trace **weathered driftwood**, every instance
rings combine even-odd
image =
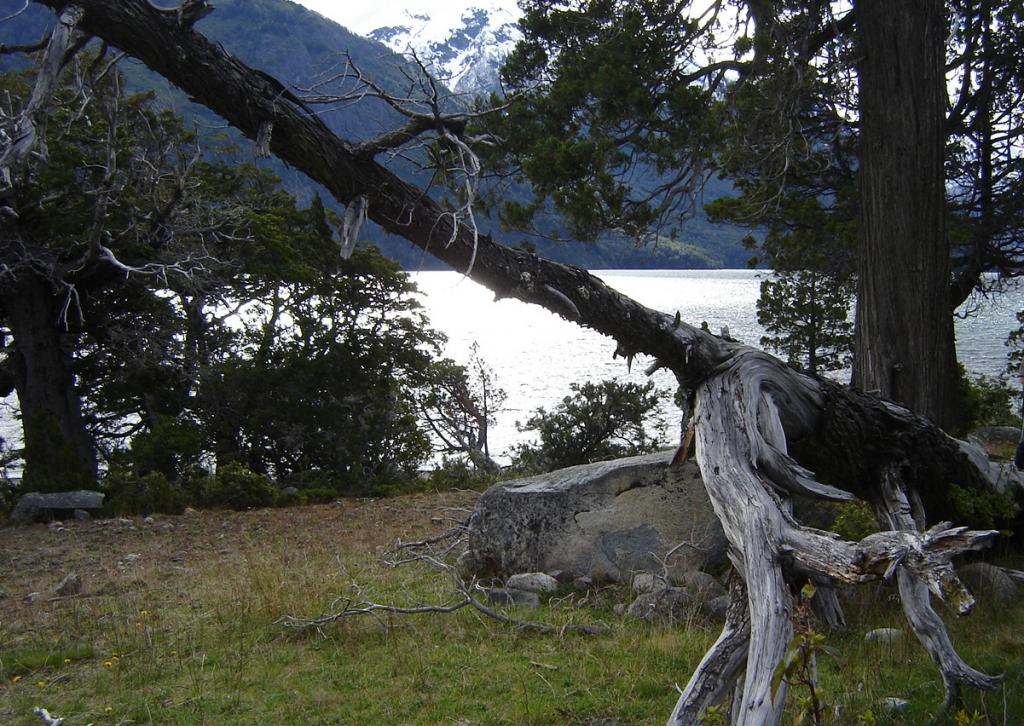
[[[746,612],[736,602],[722,636],[700,664],[671,717],[674,724],[696,723],[700,710],[725,698],[735,680],[733,720],[741,724],[775,724],[780,720],[785,688],[772,697],[771,678],[792,636],[793,590],[804,579],[858,582],[897,575],[909,622],[932,653],[950,695],[961,682],[988,688],[995,680],[966,667],[951,648],[944,626],[928,605],[929,591],[965,611],[970,605],[949,564],[954,555],[983,545],[996,533],[938,526],[921,533],[904,514],[890,523],[895,529],[853,543],[801,525],[790,513],[789,496],[796,494],[842,501],[860,497],[888,512],[884,491],[889,477],[934,518],[948,515],[947,483],[954,481],[965,487],[987,486],[986,477],[944,433],[896,405],[798,374],[771,357],[642,306],[608,287],[590,273],[500,245],[466,225],[419,189],[403,181],[375,161],[374,152],[339,139],[304,104],[274,79],[245,66],[177,17],[142,0],[79,0],[82,28],[133,55],[285,161],[322,184],[345,205],[361,197],[360,210],[386,230],[402,236],[493,290],[498,297],[513,297],[545,307],[577,323],[615,338],[627,359],[644,352],[672,370],[685,388],[694,391],[697,456],[710,496],[730,543],[730,556],[746,587]],[[73,4],[64,0],[36,0],[59,13]]]

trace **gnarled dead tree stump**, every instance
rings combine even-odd
[[[615,338],[624,356],[647,354],[674,371],[683,388],[694,391],[697,456],[710,497],[730,541],[730,556],[745,585],[735,587],[724,631],[698,667],[671,716],[671,724],[696,724],[701,710],[734,692],[733,720],[739,724],[778,724],[781,716],[785,687],[772,696],[771,677],[790,643],[794,594],[802,581],[857,583],[896,575],[909,622],[941,671],[949,702],[961,684],[990,688],[997,680],[971,669],[955,654],[942,622],[929,605],[931,594],[948,601],[963,614],[974,601],[957,580],[950,562],[957,554],[984,546],[996,533],[967,531],[944,522],[924,531],[924,512],[939,519],[948,515],[947,484],[970,488],[989,487],[986,474],[970,463],[955,441],[903,408],[795,372],[769,356],[701,330],[620,295],[588,272],[503,246],[467,227],[423,191],[398,178],[374,160],[376,152],[336,137],[303,101],[267,75],[250,69],[182,20],[179,13],[158,8],[143,0],[35,0],[61,14],[73,5],[82,9],[80,28],[131,54],[221,116],[261,146],[325,186],[344,205],[358,200],[359,211],[388,231],[404,237],[493,290],[497,295],[539,304],[572,321]],[[861,498],[872,503],[889,529],[854,543],[803,525],[791,514],[790,497],[796,493],[840,501]]]

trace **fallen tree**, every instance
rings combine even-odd
[[[974,600],[957,579],[951,563],[958,554],[985,546],[997,533],[969,530],[940,521],[951,515],[947,486],[978,490],[991,486],[986,474],[972,464],[955,440],[904,408],[794,371],[772,357],[643,306],[613,290],[588,272],[500,245],[420,189],[399,179],[374,159],[393,142],[353,144],[336,136],[304,102],[270,76],[246,67],[191,26],[209,10],[207,2],[187,2],[178,10],[158,9],[144,0],[35,0],[62,15],[63,20],[136,57],[271,152],[325,186],[338,201],[415,244],[502,296],[541,305],[573,322],[613,337],[627,360],[644,353],[671,370],[692,395],[697,457],[710,498],[730,543],[730,557],[745,585],[735,589],[725,630],[697,668],[671,716],[671,724],[696,723],[702,710],[733,693],[733,721],[738,724],[776,724],[781,720],[785,684],[773,691],[772,677],[791,641],[795,594],[806,580],[818,583],[824,611],[831,612],[828,582],[858,583],[896,576],[907,619],[944,678],[947,705],[954,702],[962,685],[990,688],[999,680],[970,668],[954,651],[941,619],[930,606],[930,594],[950,603],[962,615],[970,610]],[[872,503],[888,530],[854,543],[801,524],[791,513],[790,498],[796,494],[843,502],[860,498]],[[414,133],[432,132],[456,138],[465,131],[465,119],[437,112],[433,118],[417,118]]]

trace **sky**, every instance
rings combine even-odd
[[[349,0],[293,0],[300,4],[334,21],[359,34],[365,34],[381,26],[391,24],[407,10],[419,14],[428,14],[437,19],[445,15],[451,16],[451,22],[446,24],[450,27],[454,27],[464,8],[476,5],[482,6],[497,5],[510,9],[518,16],[515,0],[366,0],[354,3]]]

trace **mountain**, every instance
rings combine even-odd
[[[418,6],[413,2],[408,3],[393,17],[384,17],[380,14],[372,16],[371,23],[382,23],[363,33],[399,53],[415,52],[451,90],[459,94],[478,95],[490,92],[498,87],[498,69],[504,57],[521,37],[517,22],[521,14],[514,2],[507,0],[469,0],[462,3],[430,3]]]
[[[463,88],[493,88],[484,83],[487,78],[495,80],[499,59],[514,40],[514,0],[468,0],[468,4],[431,2],[419,10],[408,0],[406,14],[373,16],[369,32],[391,28],[389,47],[354,32],[290,0],[216,0],[216,10],[197,24],[198,29],[248,65],[263,70],[302,92],[342,69],[346,51],[366,75],[387,89],[403,90],[408,81],[402,71],[411,72],[408,59],[392,49],[416,39],[425,43],[416,53],[432,52],[431,58]],[[524,243],[552,260],[594,268],[695,268],[744,266],[747,254],[740,243],[745,231],[697,219],[685,228],[680,241],[639,248],[623,240],[605,240],[594,244],[562,243],[532,238]],[[356,104],[348,104],[322,114],[323,120],[340,136],[355,141],[365,140],[403,123],[396,112],[378,99],[365,98]],[[136,61],[125,60],[120,67],[135,90],[154,88],[162,102],[208,133],[223,133],[224,122]],[[0,44],[24,44],[37,41],[56,19],[48,10],[32,2],[25,12],[0,24]],[[431,269],[441,265],[403,239],[385,233],[374,225],[365,225],[363,237],[377,244],[383,252],[409,269]],[[317,192],[330,204],[329,195],[301,174],[279,162],[267,161],[289,190],[305,203]],[[407,180],[424,186],[425,178],[412,161],[399,159],[390,168]],[[481,229],[510,244],[518,244],[521,236],[505,232],[481,216]],[[13,66],[9,56],[0,55],[0,72]]]

